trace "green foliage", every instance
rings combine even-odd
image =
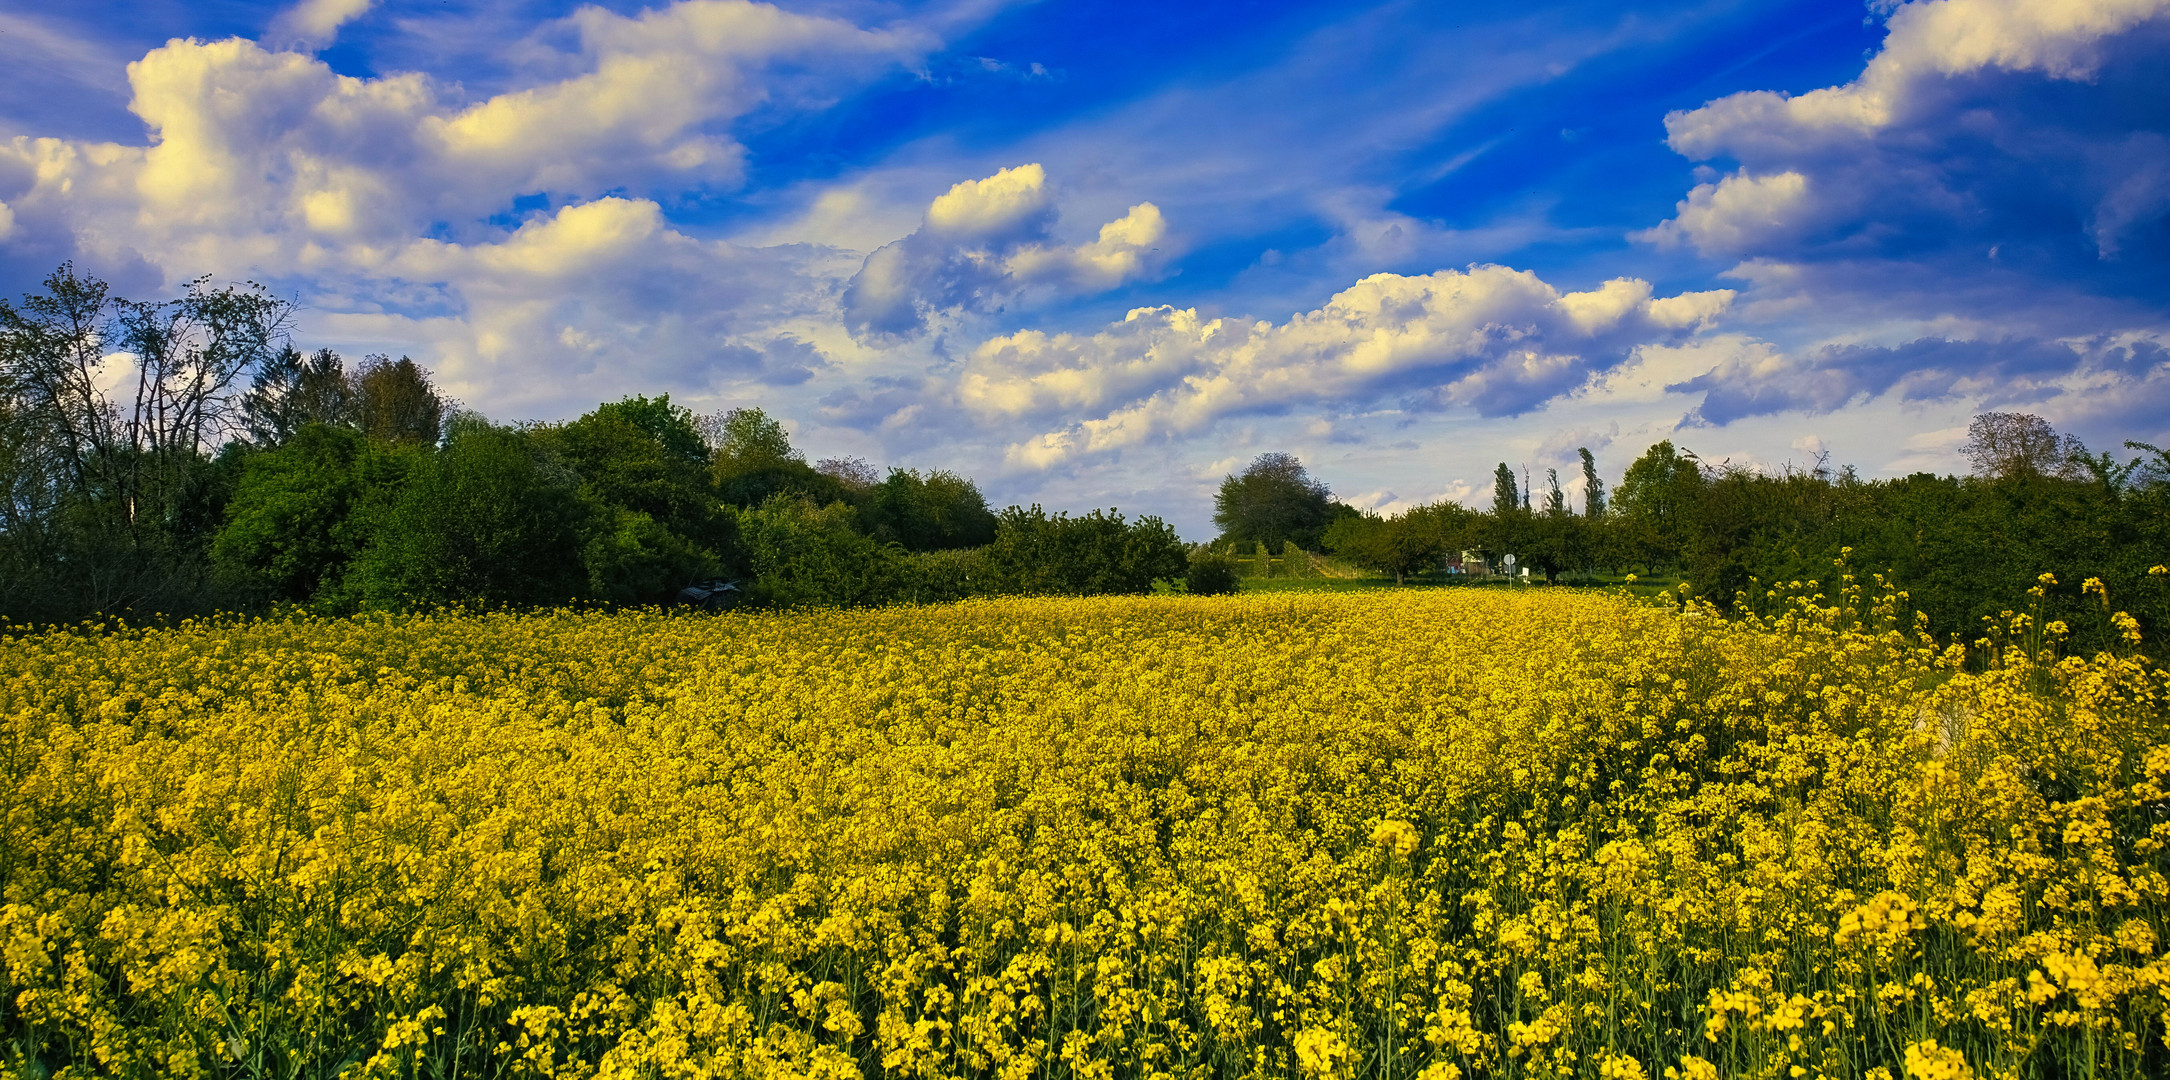
[[[214,567],[225,579],[254,594],[279,602],[307,602],[328,586],[335,585],[368,542],[419,456],[416,452],[373,447],[359,431],[309,423],[275,449],[249,455],[210,551]]]
[[[1172,580],[1186,575],[1189,564],[1187,549],[1164,522],[1149,515],[1131,523],[1115,510],[1073,517],[1061,512],[1050,516],[1036,504],[1028,509],[1011,506],[998,515],[997,536],[985,553],[987,575],[994,590],[1006,593],[1079,595],[1150,594],[1154,580]]]
[[[876,605],[901,598],[912,586],[908,556],[899,548],[877,543],[856,529],[855,510],[840,501],[821,506],[803,497],[776,495],[754,508],[736,512],[739,542],[753,580],[748,596],[753,602],[775,607]]]
[[[569,424],[534,427],[530,436],[577,476],[581,496],[599,506],[642,514],[698,544],[718,528],[715,502],[708,490],[707,453],[688,411],[670,405],[667,395],[654,400],[638,396],[602,406]]]
[[[402,493],[349,574],[344,590],[351,600],[370,607],[395,608],[431,603],[556,604],[581,596],[589,583],[579,559],[588,510],[567,478],[548,471],[539,447],[519,432],[477,421],[459,424],[443,450],[420,459]]]
[[[384,442],[428,445],[438,442],[451,406],[432,384],[428,373],[407,356],[394,361],[384,356],[369,356],[353,378],[352,395],[355,421],[371,439]]]
[[[1587,518],[1596,519],[1604,515],[1606,507],[1605,486],[1598,472],[1593,454],[1588,448],[1579,448],[1578,452],[1585,482],[1584,494],[1585,506],[1584,513]]]
[[[909,551],[922,552],[983,546],[995,540],[997,522],[976,485],[969,479],[947,470],[936,470],[923,476],[916,470],[892,469],[887,478],[866,492],[862,510],[863,528],[877,541],[899,543]]]
[[[1446,553],[1457,550],[1469,540],[1473,513],[1455,504],[1444,503],[1416,507],[1392,517],[1365,515],[1338,520],[1327,535],[1335,553],[1359,566],[1393,575],[1400,584],[1407,576],[1436,565]]]
[[[647,514],[623,508],[605,507],[589,519],[598,523],[581,549],[581,562],[587,574],[587,597],[618,605],[663,604],[690,582],[719,575],[723,565],[715,552],[692,541]]]
[[[1494,479],[1493,513],[1502,517],[1518,512],[1522,509],[1522,500],[1513,470],[1506,463],[1502,462],[1496,466]]]
[[[1699,462],[1680,453],[1669,440],[1659,442],[1629,466],[1613,497],[1614,512],[1619,522],[1614,537],[1619,560],[1652,567],[1677,561],[1687,546],[1693,524],[1692,516],[1702,497],[1703,477]]]
[[[1314,566],[1310,555],[1291,540],[1283,543],[1279,557],[1282,564],[1282,576],[1293,579],[1315,578],[1322,576],[1319,570]]]
[[[715,495],[724,503],[743,508],[756,508],[779,496],[806,498],[819,505],[848,500],[853,493],[844,483],[811,467],[791,444],[781,424],[757,408],[740,408],[708,421],[706,435],[711,451],[711,479]]]
[[[1298,459],[1286,453],[1269,453],[1258,456],[1240,476],[1227,476],[1216,494],[1213,520],[1225,541],[1260,542],[1276,548],[1288,540],[1307,548],[1318,548],[1325,529],[1336,514],[1328,486],[1313,479]]]
[[[1190,552],[1184,578],[1186,592],[1195,595],[1223,595],[1238,592],[1239,578],[1236,561],[1226,553],[1211,546],[1201,545]]]

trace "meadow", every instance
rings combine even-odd
[[[1972,648],[1928,639],[1873,588],[1843,577],[1761,620],[1589,591],[1444,589],[1073,599],[996,598],[925,607],[676,616],[651,611],[374,615],[9,633],[0,642],[6,800],[0,862],[5,1067],[16,1076],[463,1076],[1179,1078],[1737,1077],[2140,1077],[2170,1072],[2165,852],[2170,833],[2170,681],[2130,631],[2121,652],[2059,657],[2059,628],[2017,613]]]

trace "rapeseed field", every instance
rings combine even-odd
[[[0,642],[6,802],[0,864],[5,1066],[19,1076],[433,1077],[438,1076],[1192,1078],[2129,1077],[2170,1074],[2165,843],[2170,834],[2170,686],[2136,639],[2119,655],[2057,657],[2058,630],[2016,614],[1971,650],[1927,640],[1849,579],[1760,621],[1566,590],[977,601],[934,607],[673,618],[659,613],[426,614],[12,634]]]

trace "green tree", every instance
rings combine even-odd
[[[312,423],[296,431],[279,447],[249,456],[210,550],[213,564],[224,578],[259,596],[286,602],[308,602],[341,579],[354,558],[365,548],[415,462],[416,453],[374,447],[356,430]]]
[[[1604,484],[1598,473],[1592,452],[1587,448],[1578,448],[1585,484],[1585,517],[1595,520],[1603,517],[1606,509]]]
[[[427,371],[405,355],[395,362],[380,354],[367,357],[353,380],[353,407],[357,423],[370,438],[391,443],[436,444],[440,438],[451,405],[433,384]]]
[[[914,553],[985,546],[994,540],[998,521],[975,484],[967,478],[943,469],[923,475],[916,470],[892,469],[886,479],[870,488],[863,497],[862,526],[878,542],[895,542]]]
[[[915,577],[910,557],[899,548],[877,543],[858,529],[853,508],[839,501],[822,506],[801,495],[775,495],[757,507],[736,512],[738,532],[752,578],[750,594],[754,602],[773,607],[874,605],[907,598]]]
[[[758,408],[741,408],[703,419],[700,426],[711,451],[711,480],[715,493],[725,503],[744,508],[755,507],[778,495],[807,497],[819,505],[848,500],[851,492],[842,482],[809,466],[791,443],[781,423]]]
[[[1210,545],[1199,545],[1190,551],[1184,578],[1185,590],[1192,595],[1224,595],[1236,593],[1239,589],[1239,577],[1234,559]]]
[[[549,471],[540,448],[520,432],[468,417],[455,424],[443,450],[419,458],[405,489],[348,575],[348,593],[366,606],[394,608],[418,604],[462,602],[552,604],[579,597],[589,586],[580,558],[588,511],[569,478]]]
[[[247,437],[260,445],[277,446],[309,424],[360,427],[357,405],[358,390],[345,371],[341,358],[329,348],[305,356],[289,343],[259,367],[241,405]]]
[[[698,545],[707,543],[719,527],[714,500],[708,489],[709,452],[689,411],[671,404],[667,394],[651,399],[640,395],[601,405],[576,420],[560,425],[537,426],[530,435],[576,475],[582,496],[597,505],[642,514]]]
[[[1335,513],[1330,488],[1312,478],[1299,460],[1291,454],[1275,452],[1258,455],[1240,475],[1226,476],[1216,495],[1213,519],[1224,541],[1262,542],[1275,549],[1289,539],[1310,550],[1320,546],[1323,533]]]
[[[999,514],[996,538],[985,551],[985,564],[992,591],[1029,594],[1094,595],[1151,593],[1154,581],[1185,578],[1189,565],[1188,551],[1170,527],[1156,517],[1146,516],[1129,523],[1118,510],[1096,511],[1075,518],[1062,512],[1051,516],[1036,505],[1029,508],[1011,506]]]
[[[1655,444],[1630,465],[1612,499],[1620,521],[1629,559],[1653,567],[1677,562],[1689,541],[1705,483],[1699,461],[1682,453],[1668,440]]]
[[[1513,470],[1506,463],[1500,462],[1495,471],[1495,488],[1493,502],[1493,514],[1504,517],[1520,511],[1524,506]]]

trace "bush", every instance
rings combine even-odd
[[[1188,593],[1195,595],[1223,595],[1237,592],[1239,585],[1238,566],[1233,558],[1208,546],[1202,546],[1191,551],[1184,579]]]
[[[585,592],[587,571],[572,554],[581,550],[587,510],[570,485],[541,467],[534,449],[520,432],[475,421],[463,424],[443,450],[418,460],[410,482],[347,578],[348,602],[379,608],[400,608],[418,604],[471,602],[525,604],[561,603]]]
[[[866,606],[888,602],[907,592],[911,579],[907,554],[897,547],[881,545],[857,531],[854,509],[838,501],[822,507],[803,497],[776,494],[754,509],[737,511],[739,543],[753,579],[748,598],[754,603],[775,607],[830,606]]]
[[[1006,593],[1084,595],[1151,593],[1154,580],[1181,578],[1187,567],[1186,550],[1170,526],[1150,515],[1129,524],[1118,511],[1095,512],[1075,518],[1061,512],[1050,517],[1036,504],[1028,509],[1012,506],[999,515],[995,542],[986,549],[987,576],[992,590]]]

